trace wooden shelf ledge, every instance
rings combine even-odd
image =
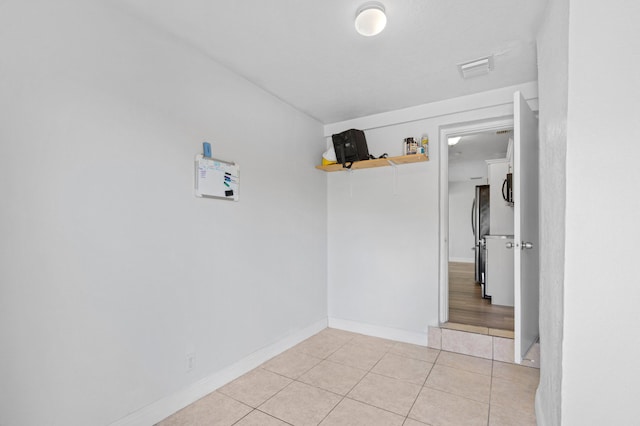
[[[429,159],[427,155],[423,154],[413,154],[411,155],[407,155],[377,159],[353,162],[351,170],[355,170],[387,166],[394,165],[414,163],[428,161]],[[327,166],[319,165],[315,168],[328,172],[345,171],[349,169],[343,168],[342,164],[332,164]]]

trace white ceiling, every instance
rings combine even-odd
[[[323,123],[330,123],[536,80],[537,76],[535,37],[547,0],[381,0],[387,10],[388,22],[386,29],[378,36],[364,37],[354,32],[355,11],[367,0],[119,0],[128,11],[146,22],[169,32],[203,52],[233,71]],[[458,72],[457,64],[491,54],[495,55],[495,70],[486,76],[463,80]]]
[[[463,136],[457,144],[449,147],[448,157],[449,159],[449,168],[448,173],[450,182],[460,182],[472,180],[479,177],[487,179],[488,171],[486,160],[505,158],[507,154],[509,139],[513,137],[513,132],[504,132],[488,131],[486,132]]]

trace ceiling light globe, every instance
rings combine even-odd
[[[355,27],[358,33],[364,36],[373,36],[382,32],[386,25],[387,20],[384,7],[382,4],[375,2],[364,4],[357,12],[355,22]]]

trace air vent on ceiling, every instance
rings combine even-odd
[[[508,129],[506,130],[502,130],[496,131],[497,136],[498,135],[512,133],[513,131],[513,129]]]
[[[461,75],[464,79],[475,77],[488,74],[493,68],[493,55],[481,58],[480,58],[464,63],[458,64],[459,71]]]

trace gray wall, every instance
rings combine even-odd
[[[472,249],[475,244],[472,226],[471,225],[471,211],[475,194],[475,186],[486,184],[486,179],[482,180],[449,182],[449,261],[461,261],[474,262],[475,253]]]
[[[2,197],[0,212],[0,416],[1,425],[105,425],[210,376],[254,352],[327,317],[326,176],[313,168],[325,147],[321,124],[275,99],[174,38],[156,30],[117,9],[111,2],[55,1],[0,1],[0,186]],[[198,199],[193,196],[193,162],[203,140],[211,141],[214,155],[240,163],[241,193],[239,203]],[[186,353],[196,354],[194,370],[186,372]],[[285,163],[284,154],[295,146],[297,159]]]
[[[638,254],[640,203],[638,184],[640,177],[638,136],[640,132],[640,81],[637,70],[640,60],[640,30],[637,24],[640,8],[640,2],[619,0],[605,3],[593,0],[570,1],[569,28],[566,183],[566,235],[564,295],[564,324],[562,358],[562,423],[568,425],[599,424],[638,424],[638,398],[635,390],[640,382],[640,340],[638,336],[638,307],[640,300],[640,288],[638,276]]]
[[[536,414],[539,425],[559,425],[561,417],[562,351],[563,323],[565,241],[565,209],[566,179],[565,174],[567,135],[566,131],[568,78],[568,32],[569,0],[551,0],[548,6],[545,19],[538,38],[540,145],[540,246],[540,307],[541,373],[536,403],[537,407]]]
[[[637,183],[640,179],[640,169],[637,165],[640,149],[635,137],[640,131],[638,118],[640,86],[635,69],[640,61],[640,32],[634,20],[640,12],[640,3],[629,1],[608,2],[552,0],[539,39],[539,85],[540,89],[542,205],[541,330],[542,370],[536,403],[538,423],[544,425],[633,424],[637,422],[635,387],[640,380],[640,371],[636,361],[640,355],[640,341],[637,337],[637,307],[640,294],[638,283],[636,244],[640,237],[637,219],[640,215],[640,202],[637,196]]]

